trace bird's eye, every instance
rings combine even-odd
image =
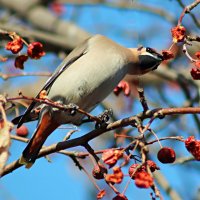
[[[155,53],[157,52],[153,49],[149,47],[147,47],[146,50],[147,52],[151,53]]]

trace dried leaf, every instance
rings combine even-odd
[[[10,131],[13,125],[8,121],[7,121],[5,112],[3,106],[3,102],[0,102],[0,111],[1,115],[0,118],[0,175],[1,175],[4,169],[4,167],[8,159],[9,155],[9,148],[11,143],[10,140]]]

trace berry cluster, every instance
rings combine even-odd
[[[16,68],[20,69],[24,69],[24,62],[25,62],[29,59],[27,58],[35,59],[39,59],[43,56],[45,55],[44,48],[43,50],[43,45],[39,42],[33,42],[29,44],[28,44],[19,36],[15,33],[13,33],[9,35],[12,39],[12,41],[8,42],[5,48],[10,51],[14,54],[16,54],[20,52],[23,48],[24,44],[28,45],[27,46],[27,54],[23,55],[19,55],[15,58],[15,62],[14,64]]]

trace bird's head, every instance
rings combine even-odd
[[[147,73],[148,72],[155,70],[160,64],[163,60],[164,60],[162,55],[157,52],[157,51],[152,48],[148,47],[139,47],[141,48],[133,49],[129,49],[136,55],[137,61],[136,60],[137,68],[137,73],[134,69],[134,73],[132,74],[138,74],[138,75]]]

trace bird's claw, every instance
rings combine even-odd
[[[75,105],[77,104],[71,103],[67,105],[67,107],[69,110],[70,115],[74,116],[79,108],[79,106]]]
[[[112,117],[113,113],[112,109],[107,109],[109,110],[106,110],[102,113],[99,115],[98,116],[99,119],[103,122],[108,122],[110,118],[111,115]]]
[[[96,122],[95,127],[97,129],[101,128],[105,125],[107,124],[105,123],[109,121],[111,115],[112,117],[113,113],[112,109],[107,109],[109,110],[105,110],[104,112],[97,116],[100,120],[100,122]]]

